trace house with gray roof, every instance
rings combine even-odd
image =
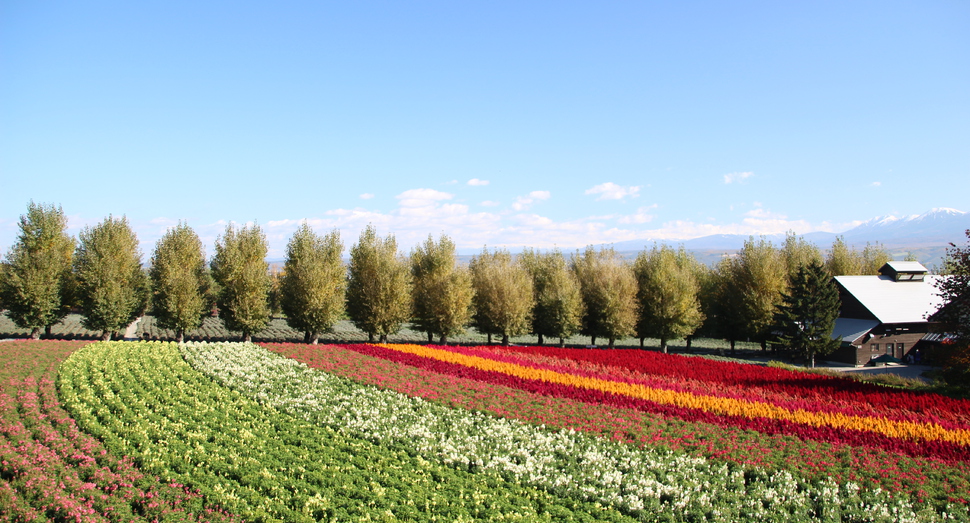
[[[879,276],[838,276],[834,278],[839,290],[842,302],[839,317],[836,322],[832,337],[843,341],[840,348],[829,359],[861,366],[884,354],[903,359],[917,348],[917,343],[929,333],[934,324],[927,319],[944,304],[935,284],[944,276],[930,275],[925,267],[918,262],[892,261],[881,267]]]

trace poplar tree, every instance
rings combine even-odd
[[[461,334],[471,320],[474,291],[470,271],[467,267],[458,263],[455,245],[448,236],[442,235],[436,243],[430,234],[427,240],[413,249],[410,257],[411,271],[413,282],[413,317],[412,322],[416,330],[427,332],[429,344],[435,335],[439,336],[439,344],[447,345],[448,337]]]
[[[403,324],[410,319],[412,299],[412,279],[407,259],[398,254],[396,240],[390,233],[384,240],[377,236],[376,229],[369,224],[361,234],[358,243],[351,248],[350,256],[349,279],[347,289],[347,314],[357,328],[368,334],[369,341],[373,342],[376,335],[380,343],[386,343],[388,335],[398,332]]]
[[[532,279],[534,292],[534,306],[532,314],[532,333],[537,335],[539,345],[543,345],[545,336],[559,338],[559,345],[564,346],[564,339],[578,333],[582,325],[583,305],[579,284],[575,274],[569,267],[561,251],[556,250],[542,254],[527,248],[523,253],[521,258]]]
[[[825,266],[831,276],[852,275],[857,275],[862,274],[863,268],[863,260],[860,253],[846,244],[842,236],[838,236],[833,243],[825,262]]]
[[[735,354],[736,342],[746,336],[742,289],[738,284],[736,275],[741,271],[738,267],[739,262],[736,257],[726,257],[721,259],[703,282],[700,291],[700,298],[702,310],[705,320],[699,330],[706,336],[728,340],[730,345],[731,354]]]
[[[638,254],[633,266],[638,285],[637,299],[639,310],[636,332],[642,349],[646,337],[659,338],[662,352],[668,353],[668,340],[690,336],[703,322],[703,315],[698,297],[699,285],[694,267],[695,261],[682,247],[678,252],[665,245]]]
[[[285,265],[279,282],[280,305],[289,326],[305,333],[305,339],[308,343],[317,344],[320,333],[331,332],[335,323],[341,319],[345,310],[346,270],[342,261],[343,245],[340,240],[339,231],[335,230],[323,237],[317,236],[305,221],[288,242]]]
[[[756,242],[752,236],[745,244],[732,266],[732,284],[737,286],[735,298],[739,298],[740,311],[743,322],[745,334],[752,339],[760,341],[763,349],[767,349],[767,344],[771,336],[771,328],[777,306],[781,303],[783,294],[788,288],[787,268],[779,252],[763,237]]]
[[[790,280],[798,271],[801,266],[810,264],[815,261],[821,264],[823,260],[821,252],[815,245],[806,241],[802,236],[797,236],[790,230],[786,235],[785,241],[781,248],[781,254],[785,263],[787,275]]]
[[[242,333],[243,340],[247,342],[252,341],[252,334],[261,331],[269,322],[268,294],[270,289],[270,278],[266,260],[267,248],[266,237],[258,225],[245,226],[237,230],[233,224],[228,224],[224,234],[216,240],[214,257],[211,263],[212,275],[219,287],[217,302],[220,317],[228,330]]]
[[[622,260],[612,247],[597,251],[589,245],[582,255],[573,255],[572,265],[579,281],[584,304],[584,312],[581,333],[591,337],[591,344],[595,345],[597,337],[608,338],[610,348],[614,347],[616,339],[628,337],[634,334],[638,315],[638,306],[636,301],[637,283],[630,265]]]
[[[148,278],[142,268],[137,237],[130,227],[126,218],[115,219],[111,215],[95,227],[84,227],[79,236],[79,244],[74,256],[74,271],[77,281],[77,297],[83,313],[82,325],[89,330],[102,331],[102,340],[110,340],[114,334],[122,330],[144,313],[149,301]]]
[[[470,264],[473,286],[475,290],[474,299],[474,321],[478,331],[491,335],[501,335],[503,345],[508,345],[509,337],[527,333],[531,325],[531,315],[533,304],[533,287],[531,277],[519,259],[514,259],[507,250],[497,249],[491,252],[485,247],[481,254],[473,258]]]
[[[58,322],[69,312],[71,304],[72,276],[71,270],[75,240],[66,233],[67,219],[61,207],[50,205],[36,204],[31,200],[26,215],[21,215],[19,224],[20,232],[17,241],[6,254],[0,268],[0,309],[6,309],[7,316],[19,327],[31,330],[31,339],[39,339],[42,327],[50,334],[50,327]]]
[[[892,255],[881,243],[877,242],[874,244],[867,242],[866,246],[861,253],[862,263],[860,274],[865,275],[879,275],[879,269],[888,262],[892,260]]]
[[[815,357],[832,353],[840,346],[841,340],[832,338],[835,322],[839,314],[840,302],[838,289],[821,263],[814,261],[807,265],[802,265],[790,281],[790,290],[783,294],[782,302],[778,307],[774,321],[774,330],[778,332],[778,341],[809,360],[811,367],[815,367]]]
[[[202,324],[203,318],[211,313],[210,286],[203,245],[194,230],[186,224],[180,222],[177,226],[169,229],[157,242],[151,261],[149,275],[152,285],[152,313],[157,324],[163,328],[174,330],[179,343],[183,342],[187,331],[194,330]]]

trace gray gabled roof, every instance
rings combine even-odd
[[[837,318],[835,324],[832,335],[832,339],[839,339],[845,342],[851,343],[879,325],[879,321],[873,320],[844,318]]]
[[[927,273],[928,269],[920,263],[915,261],[908,261],[894,260],[886,263],[880,270],[880,272],[888,266],[894,272],[904,272],[909,273],[918,272]]]
[[[890,276],[836,276],[836,281],[859,301],[882,323],[917,323],[927,321],[927,317],[937,311],[944,302],[938,294],[936,284],[943,276],[927,275],[923,281],[896,281]]]

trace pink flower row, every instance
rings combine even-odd
[[[0,477],[0,519],[28,521],[42,519],[77,522],[158,520],[176,516],[183,520],[213,519],[230,520],[224,513],[206,511],[202,514],[193,514],[186,502],[201,506],[199,495],[178,484],[165,484],[146,476],[129,460],[112,456],[98,440],[82,432],[57,401],[55,384],[50,378],[55,369],[49,368],[39,380],[30,375],[11,384],[15,396],[0,392]],[[13,355],[10,346],[3,347],[5,356],[29,358],[47,342],[35,342],[35,346],[20,346],[22,353]],[[29,362],[16,361],[26,371],[32,370]]]

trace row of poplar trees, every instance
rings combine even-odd
[[[579,333],[612,346],[618,338],[657,338],[664,353],[670,340],[701,335],[729,340],[733,351],[736,340],[783,343],[811,355],[835,348],[819,331],[830,328],[838,311],[838,298],[831,275],[873,273],[891,257],[877,245],[856,252],[838,238],[825,259],[818,248],[791,233],[779,249],[766,240],[750,238],[739,253],[709,268],[683,249],[660,246],[641,252],[631,264],[610,248],[588,248],[567,258],[558,250],[544,252],[528,249],[516,257],[503,249],[484,250],[467,265],[459,264],[454,243],[444,234],[436,241],[430,236],[407,256],[400,254],[394,236],[379,237],[373,226],[367,227],[350,250],[349,267],[342,260],[344,248],[337,230],[320,237],[305,222],[289,239],[283,270],[275,276],[268,271],[266,238],[259,226],[229,227],[216,241],[214,257],[207,263],[201,240],[186,223],[169,229],[157,243],[147,271],[143,270],[136,237],[125,219],[110,216],[96,226],[83,228],[77,241],[67,234],[63,209],[31,203],[20,221],[21,234],[0,267],[0,305],[19,327],[31,329],[35,338],[75,307],[81,308],[85,328],[102,332],[107,340],[149,309],[161,327],[174,330],[180,341],[217,307],[226,327],[248,339],[267,325],[275,303],[291,327],[305,333],[305,341],[314,343],[340,320],[347,317],[372,340],[384,341],[407,324],[444,344],[470,326],[507,344],[511,336],[531,334],[560,341]]]

